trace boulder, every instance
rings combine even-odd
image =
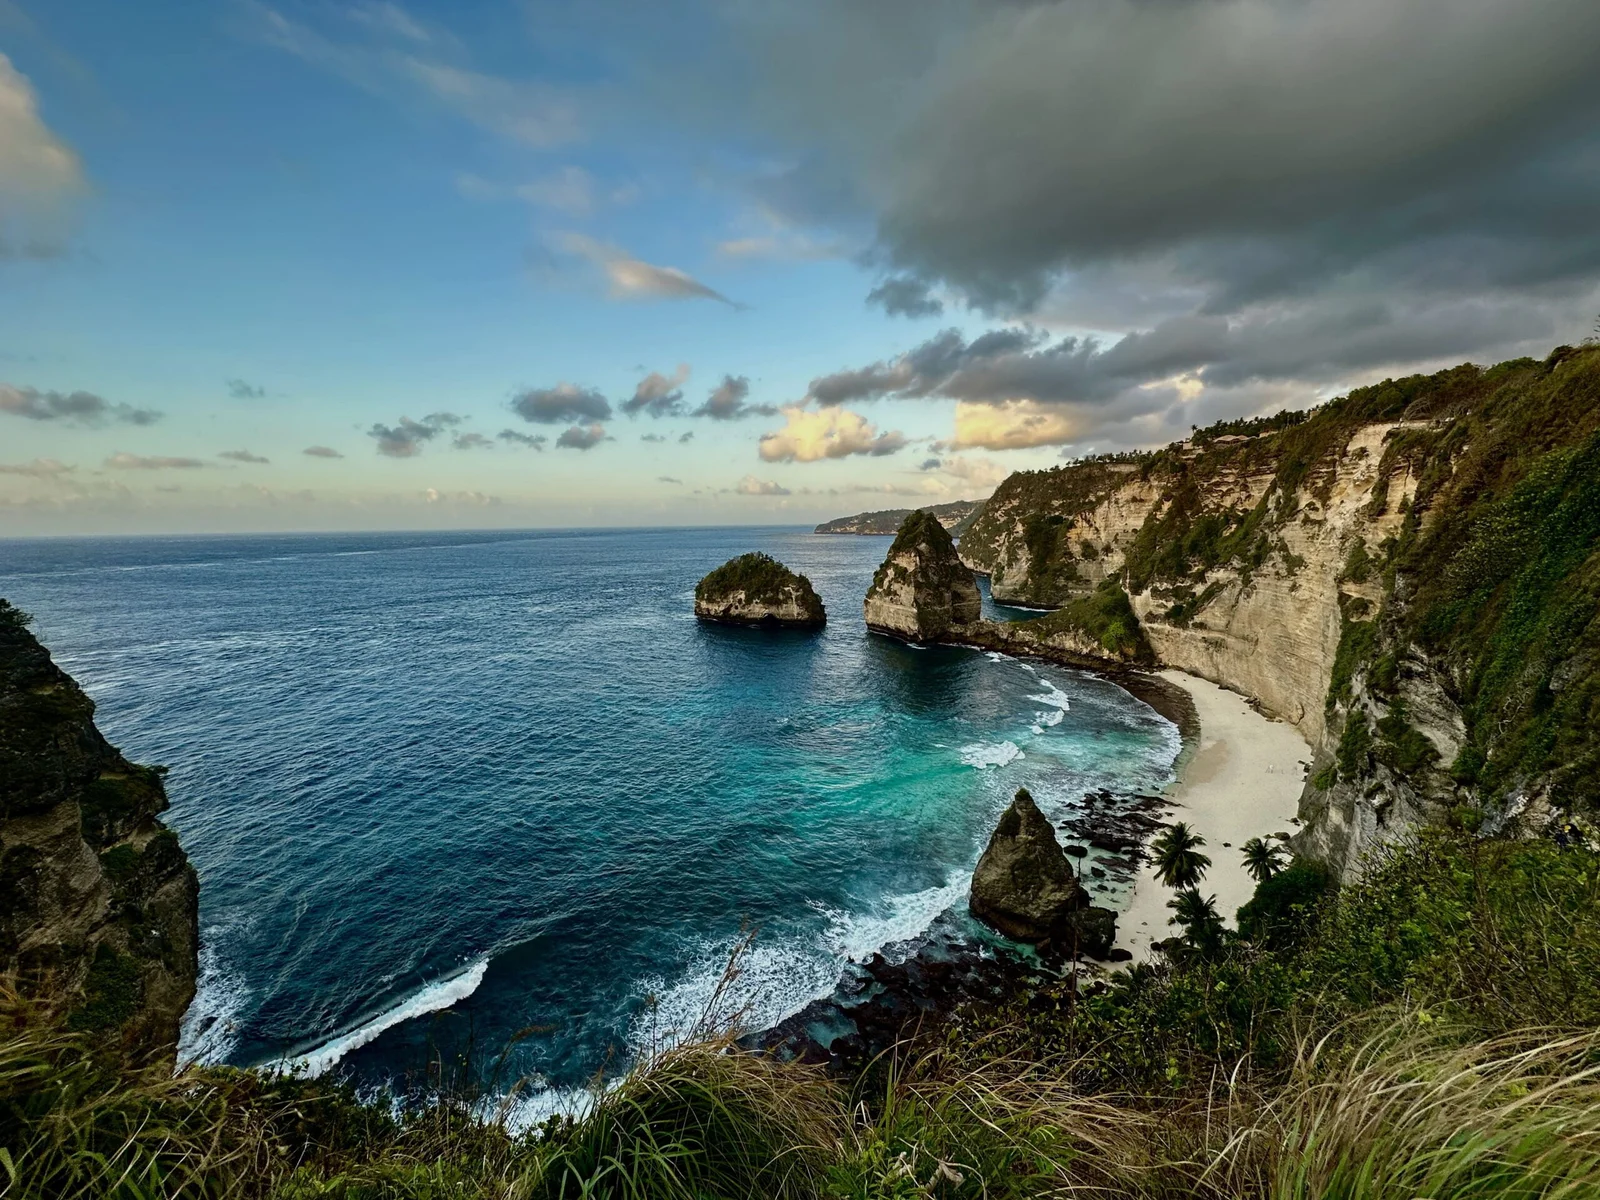
[[[1116,934],[1117,913],[1097,905],[1080,909],[1070,914],[1068,920],[1069,932],[1063,939],[1067,946],[1076,953],[1102,961],[1116,961],[1113,950]]]
[[[969,904],[971,914],[1005,936],[1017,941],[1038,942],[1048,939],[1072,942],[1089,931],[1074,929],[1073,916],[1089,906],[1089,900],[1052,828],[1026,789],[1020,789],[1000,821],[974,871]]]
[[[960,560],[950,535],[932,512],[917,509],[904,520],[886,558],[875,575],[863,604],[867,628],[917,642],[939,641],[959,635],[961,628],[981,619],[981,599],[973,573]]]
[[[826,622],[825,607],[806,576],[797,574],[766,554],[757,552],[737,557],[710,572],[697,585],[695,595],[695,614],[701,619],[718,623],[789,628],[821,628]]]

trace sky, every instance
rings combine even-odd
[[[1600,294],[1600,4],[1588,0],[219,0],[0,0],[0,535],[804,523],[860,511],[985,496],[1005,475],[1093,453],[1165,444],[1216,420],[1310,406],[1386,376],[1534,354],[1595,334]]]

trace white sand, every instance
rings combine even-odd
[[[1170,796],[1175,806],[1169,820],[1185,822],[1205,839],[1203,851],[1213,862],[1199,888],[1203,896],[1215,896],[1217,908],[1231,927],[1237,908],[1251,898],[1255,885],[1243,867],[1241,845],[1252,837],[1291,831],[1311,749],[1291,724],[1264,717],[1238,695],[1201,678],[1166,669],[1160,677],[1190,693],[1197,711],[1201,733]],[[1130,950],[1138,962],[1150,956],[1150,943],[1174,935],[1167,903],[1175,893],[1155,880],[1150,862],[1140,868],[1128,910],[1119,916],[1117,944]]]

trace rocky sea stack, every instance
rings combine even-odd
[[[1102,959],[1109,953],[1115,934],[1115,914],[1092,906],[1050,824],[1026,789],[1019,789],[996,829],[975,870],[968,904],[973,915],[1000,933],[1016,941],[1035,943],[1048,941]]]
[[[27,617],[0,599],[0,970],[17,979],[24,989],[68,1001],[70,1027],[102,1036],[125,1051],[174,1058],[180,1017],[194,995],[197,972],[197,877],[173,834],[155,818],[168,807],[160,769],[133,765],[105,740],[93,723],[94,704],[27,629]]]
[[[823,604],[807,577],[795,573],[768,555],[756,551],[733,559],[707,574],[695,588],[695,614],[702,619],[722,623],[769,627],[811,629],[823,627],[827,618]]]
[[[875,575],[863,604],[867,628],[918,642],[943,640],[960,627],[980,620],[981,600],[972,570],[962,564],[950,535],[936,516],[926,510],[916,510],[904,520],[888,554]]]

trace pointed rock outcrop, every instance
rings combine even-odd
[[[1011,806],[1002,817],[974,872],[969,903],[973,916],[1015,941],[1034,942],[1052,941],[1063,948],[1101,959],[1108,955],[1115,937],[1115,913],[1089,905],[1089,896],[1082,887],[1050,824],[1025,788],[1018,790]]]
[[[697,585],[695,595],[695,614],[702,619],[720,623],[770,627],[819,628],[825,624],[826,614],[821,600],[806,576],[797,574],[765,553],[753,552],[733,559],[707,574]]]
[[[936,517],[926,510],[917,510],[905,519],[864,600],[864,616],[869,629],[919,642],[943,640],[981,617],[981,599],[972,571],[961,563],[950,535]]]
[[[94,704],[29,632],[25,616],[0,599],[0,971],[17,979],[22,989],[68,1000],[70,1027],[92,1032],[130,1054],[174,1058],[180,1018],[194,995],[197,975],[197,878],[175,836],[155,818],[168,807],[160,770],[131,764],[103,738],[93,723]]]

